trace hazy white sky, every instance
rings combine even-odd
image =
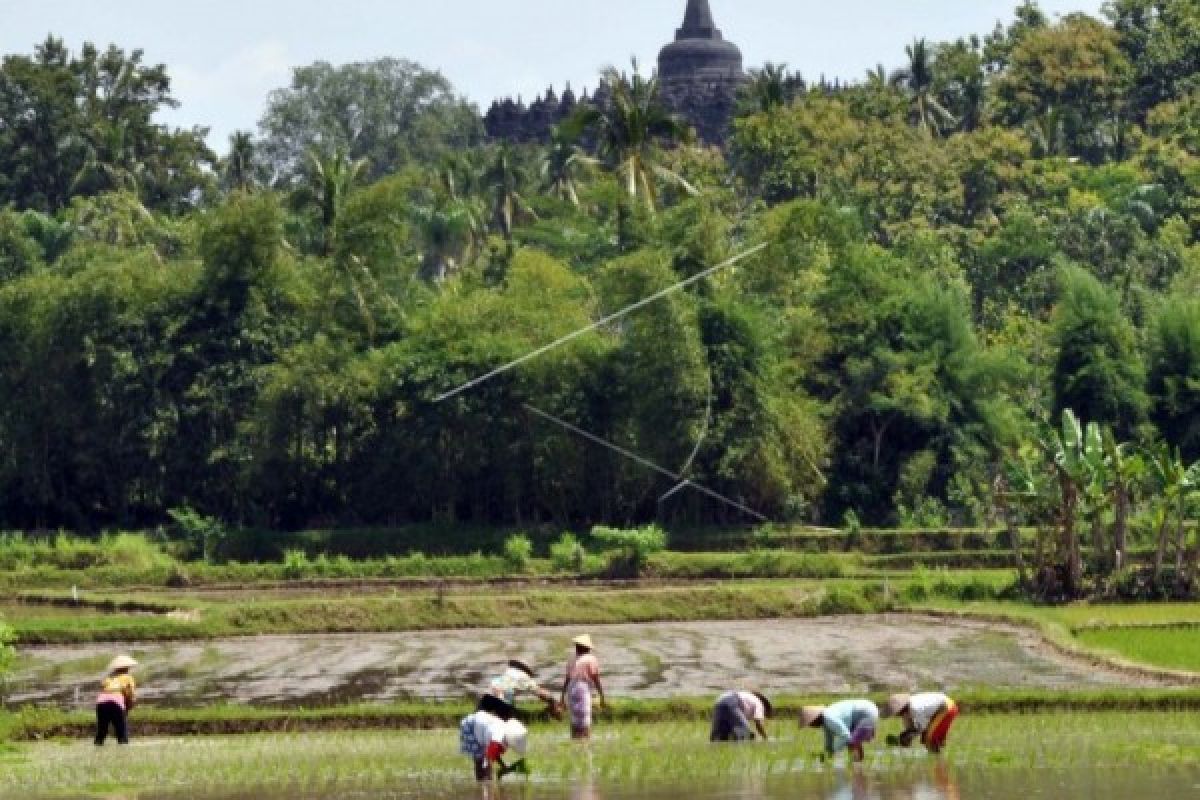
[[[0,53],[28,52],[49,33],[64,37],[74,49],[85,41],[144,49],[147,61],[168,64],[181,107],[166,118],[174,124],[211,126],[213,144],[221,150],[230,131],[256,128],[268,90],[288,84],[291,67],[322,60],[340,63],[389,56],[409,58],[444,72],[461,92],[484,107],[496,96],[540,93],[550,84],[592,85],[603,65],[624,65],[635,55],[649,68],[680,22],[687,0],[251,0],[0,0]],[[1019,0],[710,0],[718,26],[743,49],[748,67],[768,61],[783,62],[810,77],[857,78],[879,62],[893,67],[902,59],[904,45],[919,35],[937,40],[990,31],[998,20],[1008,21]],[[1049,13],[1099,12],[1103,0],[1042,0],[1041,5]]]

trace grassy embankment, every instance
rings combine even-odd
[[[288,709],[227,705],[179,709],[144,708],[135,713],[135,726],[142,736],[185,735],[244,735],[273,732],[325,732],[337,730],[438,730],[452,728],[472,709],[469,700],[438,702],[417,701]],[[1049,689],[971,689],[954,694],[966,714],[1062,713],[1097,714],[1119,711],[1134,713],[1156,712],[1167,713],[1200,711],[1200,688],[1143,690],[1109,689],[1066,692]],[[601,725],[640,725],[686,721],[701,722],[711,715],[712,697],[695,697],[664,700],[619,700],[597,715]],[[18,741],[84,737],[95,725],[91,713],[42,708],[26,708],[0,717],[0,733]],[[804,704],[833,702],[840,696],[774,696],[778,719],[791,723]],[[526,707],[530,723],[549,724],[549,719],[535,706]]]
[[[315,734],[144,740],[136,758],[116,758],[85,743],[21,745],[0,759],[0,797],[26,797],[31,786],[54,796],[117,794],[145,789],[172,790],[188,797],[244,795],[248,797],[335,796],[403,787],[420,796],[458,796],[474,790],[468,764],[457,752],[457,733],[448,730],[430,733],[334,732]],[[1200,717],[1194,714],[1092,714],[984,715],[975,713],[965,716],[955,730],[948,755],[943,759],[874,746],[865,773],[875,780],[927,780],[934,774],[946,786],[1015,780],[1037,773],[1056,781],[1136,771],[1142,776],[1179,775],[1179,790],[1189,790],[1200,756]],[[753,794],[762,794],[763,783],[774,775],[786,783],[784,795],[824,796],[843,779],[843,772],[819,763],[820,734],[799,730],[789,719],[770,723],[775,736],[770,743],[744,747],[709,747],[706,724],[698,721],[633,725],[603,719],[585,760],[560,726],[533,728],[529,758],[538,782],[561,782],[623,790],[659,790],[672,797],[691,787],[711,789],[722,781],[753,781]],[[884,724],[885,733],[895,729],[895,721]]]

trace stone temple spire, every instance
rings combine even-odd
[[[688,39],[712,39],[719,40],[723,38],[720,30],[716,27],[710,7],[709,0],[689,0],[684,18],[683,27],[677,30],[676,37],[677,42]]]

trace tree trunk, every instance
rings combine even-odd
[[[1182,587],[1184,578],[1183,570],[1185,561],[1186,543],[1186,528],[1185,524],[1186,512],[1186,497],[1182,493],[1178,502],[1178,511],[1175,550],[1175,577],[1177,585]]]
[[[1118,572],[1123,569],[1127,546],[1128,520],[1129,522],[1131,500],[1129,492],[1123,487],[1116,492],[1115,503],[1115,517],[1113,529],[1113,572]]]
[[[1093,551],[1091,560],[1097,577],[1103,574],[1107,565],[1108,555],[1105,539],[1105,532],[1102,515],[1098,510],[1093,513],[1091,527],[1092,543]]]
[[[1165,561],[1169,537],[1169,529],[1170,515],[1168,509],[1164,507],[1162,510],[1162,518],[1159,525],[1157,547],[1154,566],[1154,579],[1156,583],[1160,580]]]
[[[1024,557],[1021,535],[1014,516],[1011,512],[1008,493],[1010,488],[1005,477],[1001,475],[996,478],[993,488],[996,507],[1004,522],[1013,551],[1019,582],[1022,587],[1029,587],[1027,566]]]
[[[1072,480],[1067,475],[1059,475],[1063,502],[1062,511],[1062,541],[1068,574],[1068,591],[1072,596],[1077,595],[1082,586],[1083,570],[1082,557],[1076,522],[1078,503],[1078,491]]]

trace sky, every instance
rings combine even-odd
[[[464,95],[484,108],[496,97],[521,95],[527,100],[553,86],[594,87],[597,73],[607,65],[625,66],[633,56],[649,69],[680,23],[687,0],[271,0],[0,0],[0,54],[28,53],[51,32],[76,50],[84,41],[144,50],[146,62],[167,64],[180,107],[161,118],[172,125],[210,127],[210,143],[221,152],[232,130],[255,130],[270,90],[288,85],[292,68],[321,60],[337,64],[386,57],[407,58],[443,72]],[[880,62],[891,68],[902,62],[905,45],[920,35],[938,41],[992,30],[998,20],[1009,21],[1019,0],[710,0],[715,19],[727,38],[740,45],[748,67],[779,61],[811,78],[857,79]],[[1041,0],[1047,13],[1099,12],[1104,0]]]

